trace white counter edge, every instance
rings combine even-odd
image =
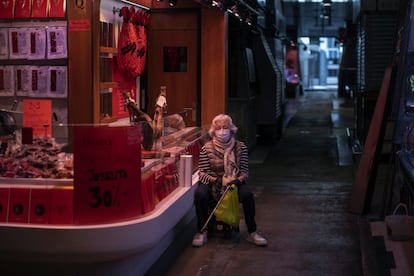
[[[132,255],[143,254],[153,248],[191,212],[193,205],[194,184],[198,181],[197,172],[192,177],[193,186],[189,187],[179,187],[160,202],[152,212],[145,216],[140,218],[117,223],[79,226],[73,225],[66,226],[52,225],[15,224],[5,223],[0,224],[0,236],[2,237],[0,245],[0,253],[3,259],[21,259],[73,262],[105,261],[123,258]]]

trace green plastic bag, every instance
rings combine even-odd
[[[224,197],[221,203],[217,208],[214,214],[217,220],[225,223],[233,227],[239,227],[240,215],[238,192],[237,186],[233,184],[227,192]]]

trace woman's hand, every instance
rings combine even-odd
[[[222,182],[222,178],[220,177],[211,177],[210,179],[210,183],[213,184],[220,186],[221,186]]]

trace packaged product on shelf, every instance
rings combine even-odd
[[[0,59],[8,59],[9,57],[8,37],[8,28],[0,28]]]
[[[32,66],[30,67],[31,75],[30,73],[31,81],[31,87],[30,96],[35,97],[48,97],[48,85],[49,67],[45,66]]]
[[[31,89],[31,73],[30,66],[23,65],[21,66],[15,66],[15,82],[16,86],[15,87],[17,96],[29,96]]]
[[[14,17],[14,7],[15,1],[13,0],[9,0],[11,1],[2,1],[2,6],[0,10],[0,19],[13,19]]]
[[[65,66],[51,66],[47,69],[49,70],[48,79],[48,96],[52,98],[58,98],[67,97],[67,67]]]
[[[66,27],[56,26],[55,27],[51,27],[47,28],[47,58],[50,59],[57,59],[66,58],[67,56],[67,32]]]
[[[42,0],[36,0],[32,1],[32,6],[31,17],[34,18],[47,18],[48,14],[47,12],[48,10],[48,2],[50,1]]]
[[[0,66],[0,96],[13,96],[14,94],[14,66]]]
[[[30,51],[27,58],[30,59],[45,59],[46,55],[46,31],[44,27],[40,27],[38,28],[29,28],[28,30],[30,38]]]
[[[31,1],[29,0],[17,0],[15,4],[15,18],[30,18],[31,14]]]
[[[9,58],[12,59],[26,59],[29,54],[30,50],[30,42],[28,28],[22,28],[9,28]]]
[[[52,1],[48,1],[50,2],[49,6],[49,17],[52,18],[64,18],[65,16],[65,0],[54,0]]]

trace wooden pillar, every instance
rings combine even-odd
[[[228,59],[227,48],[228,25],[227,14],[218,9],[202,9],[201,40],[201,126],[208,126],[215,115],[226,112],[227,108],[227,63]]]
[[[93,5],[99,5],[99,1],[67,1],[68,29],[68,118],[68,124],[92,123],[94,110],[93,105],[93,78],[92,74],[93,70],[92,37],[93,21],[92,23]]]

